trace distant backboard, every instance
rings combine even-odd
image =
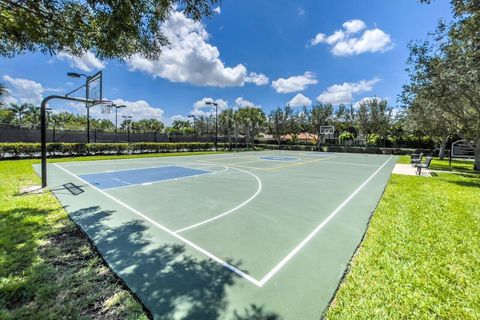
[[[320,134],[327,135],[333,135],[335,132],[335,127],[333,126],[321,126],[320,129]]]
[[[453,141],[451,148],[451,154],[452,158],[473,158],[475,155],[473,145],[466,140],[459,140],[454,142]]]
[[[91,100],[91,102],[87,104],[89,107],[97,105],[102,103],[103,94],[102,79],[102,71],[99,71],[94,75],[88,78],[87,83],[86,82],[88,97],[87,95],[87,100]]]
[[[87,107],[95,106],[103,103],[103,79],[102,70],[91,76],[80,75],[86,77],[87,77],[85,84],[81,86],[66,94],[67,97],[71,97],[80,98],[88,100]]]

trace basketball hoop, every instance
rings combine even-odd
[[[335,127],[333,126],[321,126],[320,129],[320,134],[325,135],[333,135],[335,132]]]
[[[104,114],[110,114],[111,112],[112,106],[107,104],[102,104],[101,107],[101,113]]]

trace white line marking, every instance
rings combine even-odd
[[[318,226],[299,244],[285,257],[266,275],[260,280],[260,288],[281,269],[284,265],[306,245],[332,218],[360,191],[367,185],[370,180],[374,178],[377,174],[392,158],[391,157],[383,163],[376,171],[355,190],[345,201],[341,204]]]
[[[139,216],[176,238],[187,244],[198,251],[204,254],[215,261],[219,263],[228,269],[234,272],[257,286],[261,287],[259,281],[254,278],[246,273],[240,270],[221,259],[214,255],[197,245],[183,237],[177,234],[171,230],[155,221],[137,210],[131,207],[119,200],[102,190],[96,187],[62,167],[56,163],[54,163],[55,166],[82,182],[86,184],[127,209]]]
[[[124,181],[120,179],[115,178],[111,178],[111,179],[127,185],[131,185],[131,183]]]
[[[225,216],[239,209],[247,204],[255,198],[256,198],[259,193],[261,192],[262,188],[262,183],[258,176],[248,171],[242,169],[236,168],[232,168],[232,169],[241,171],[242,172],[246,173],[252,176],[257,180],[258,186],[257,191],[248,199],[242,203],[235,207],[227,211],[209,219],[207,219],[198,223],[191,225],[181,229],[174,231],[175,233],[179,233],[199,226],[213,221]]]

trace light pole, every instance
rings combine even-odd
[[[217,103],[213,101],[208,101],[204,103],[207,105],[211,105],[215,106],[215,151],[217,151],[218,137],[218,103]]]
[[[133,116],[127,116],[123,115],[122,118],[124,118],[125,126],[126,124],[127,138],[127,143],[130,143],[130,124],[132,117]],[[128,120],[129,118],[130,122],[126,120]]]
[[[196,124],[196,116],[194,115],[188,115],[188,118],[193,118],[193,128],[194,132],[195,142],[197,142],[197,136],[195,124]]]
[[[128,106],[124,105],[120,105],[112,104],[112,107],[114,107],[116,111],[115,112],[115,129],[116,127],[115,133],[118,133],[118,109],[125,108]]]
[[[94,75],[90,76],[83,74],[72,72],[68,72],[67,75],[68,76],[72,78],[77,78],[84,77],[86,80],[85,84],[86,92],[85,98],[86,100],[85,104],[87,111],[87,143],[90,143],[90,121],[89,110],[90,106],[88,105],[89,95],[89,88],[90,80],[98,75],[98,73]]]

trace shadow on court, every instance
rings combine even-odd
[[[113,229],[106,229],[102,221],[111,218],[115,211],[103,210],[98,206],[92,206],[74,212],[70,215],[83,227],[85,232],[91,237],[95,245],[104,258],[114,270],[127,284],[143,303],[156,319],[216,319],[223,315],[228,306],[226,291],[237,279],[236,275],[214,261],[210,260],[201,260],[186,254],[184,245],[176,244],[166,244],[158,246],[148,240],[148,233],[144,221],[136,220]],[[276,314],[266,311],[264,307],[252,305],[244,310],[235,310],[228,319],[241,320],[253,319],[260,320],[281,320]],[[236,265],[241,265],[240,261],[231,261],[226,261]]]

